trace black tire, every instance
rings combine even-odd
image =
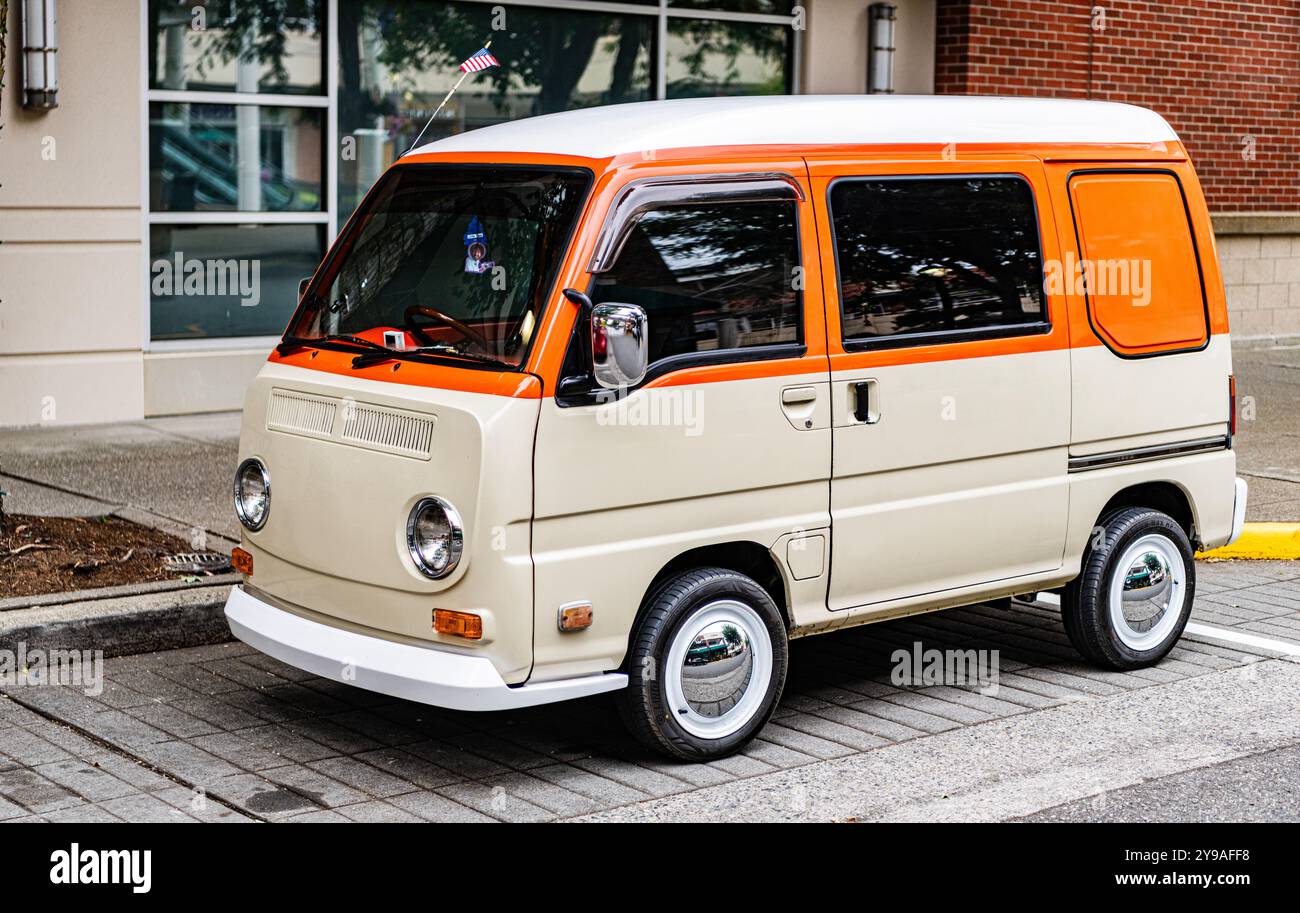
[[[1150,508],[1124,508],[1103,517],[1091,537],[1084,556],[1080,575],[1063,590],[1061,602],[1062,619],[1069,640],[1082,656],[1100,667],[1121,671],[1149,667],[1164,658],[1180,638],[1189,618],[1195,594],[1195,571],[1193,550],[1186,534],[1180,525],[1166,514]],[[1168,540],[1181,558],[1185,584],[1179,616],[1161,639],[1146,649],[1136,649],[1122,639],[1110,614],[1111,589],[1123,582],[1117,564],[1130,544],[1150,534]]]
[[[731,755],[749,742],[766,723],[779,701],[785,682],[788,662],[788,642],[784,619],[768,593],[751,578],[723,568],[703,568],[676,575],[657,587],[649,598],[632,639],[626,665],[629,679],[628,687],[617,695],[621,714],[630,731],[646,746],[685,761],[706,761]],[[678,719],[679,710],[669,703],[665,679],[657,671],[667,669],[667,658],[680,632],[700,611],[722,600],[730,600],[752,609],[767,632],[771,646],[771,675],[760,705],[738,730],[718,738],[704,738],[687,730]]]

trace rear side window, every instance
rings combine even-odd
[[[830,202],[840,293],[843,341],[862,347],[930,344],[1045,331],[1049,328],[1044,305],[1042,258],[1034,199],[1028,183],[1017,177],[842,179],[831,185]]]
[[[640,305],[647,312],[650,336],[648,343],[650,364],[674,356],[745,349],[801,342],[801,303],[797,287],[799,253],[795,205],[793,201],[723,203],[709,206],[673,206],[649,212],[640,218],[610,270],[598,276],[591,296],[595,303],[621,302]]]
[[[1069,185],[1080,251],[1080,265],[1072,271],[1087,295],[1090,321],[1098,335],[1116,353],[1129,356],[1149,355],[1200,348],[1208,341],[1208,319],[1202,278],[1185,200],[1176,176],[1166,172],[1088,172],[1073,174]]]

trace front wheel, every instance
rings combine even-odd
[[[1065,588],[1062,598],[1062,613],[1066,631],[1075,648],[1086,658],[1107,669],[1128,670],[1150,666],[1162,659],[1180,638],[1189,618],[1195,591],[1193,550],[1181,526],[1166,514],[1147,508],[1126,508],[1104,517],[1085,556],[1080,576]]]
[[[706,568],[683,573],[665,582],[655,591],[634,635],[628,657],[629,687],[620,694],[620,710],[631,731],[646,745],[681,759],[699,761],[720,758],[735,752],[752,738],[769,719],[781,695],[786,675],[788,647],[783,617],[767,592],[749,577],[722,568]]]

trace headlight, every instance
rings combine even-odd
[[[234,503],[236,512],[242,524],[251,531],[261,530],[266,521],[269,511],[271,493],[269,475],[263,464],[258,459],[247,459],[239,465],[234,482]]]
[[[463,546],[463,528],[459,514],[449,503],[437,498],[424,498],[415,504],[407,520],[407,544],[413,561],[422,574],[433,579],[445,577],[455,569],[461,557]]]

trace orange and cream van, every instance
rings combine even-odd
[[[1186,151],[1161,116],[1135,107],[1079,101],[880,97],[772,97],[649,102],[537,117],[456,135],[405,154],[374,186],[304,290],[287,332],[247,393],[234,500],[244,531],[237,563],[246,576],[225,607],[234,634],[271,656],[323,677],[439,707],[497,711],[615,691],[632,731],[652,747],[684,759],[709,759],[734,751],[761,730],[781,695],[793,637],[1041,591],[1059,591],[1065,631],[1084,658],[1109,669],[1134,669],[1161,661],[1182,634],[1195,597],[1194,551],[1228,544],[1242,530],[1247,488],[1235,475],[1233,378],[1225,301],[1206,204]]]

